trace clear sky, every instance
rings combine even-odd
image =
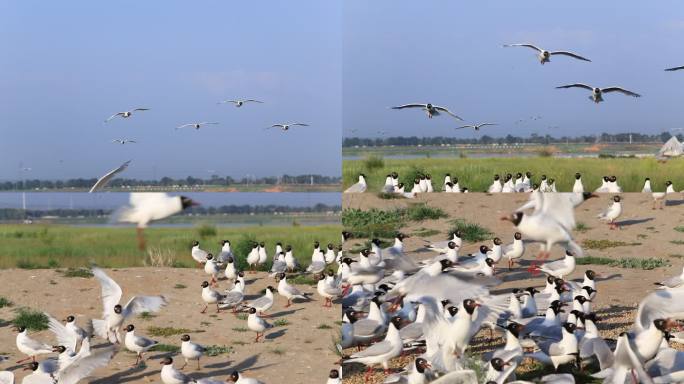
[[[210,170],[234,177],[313,173],[339,176],[341,165],[341,3],[337,1],[304,0],[234,1],[69,1],[0,1],[0,35],[4,36],[0,62],[0,179],[18,179],[20,165],[31,168],[25,177],[57,179],[98,176],[130,159],[134,160],[123,175],[134,178],[210,176]],[[234,98],[257,98],[266,103],[238,108],[228,105],[216,105],[217,101]],[[118,119],[102,124],[112,113],[135,107],[152,108],[128,119]],[[264,129],[277,122],[306,122],[312,126],[294,128],[288,132]],[[196,121],[219,121],[221,125],[175,131],[175,126]],[[110,140],[123,137],[138,140],[138,144],[115,145]]]
[[[497,122],[500,126],[483,128],[482,133],[494,136],[539,134],[564,135],[635,131],[653,133],[684,126],[684,71],[664,73],[663,68],[684,65],[684,3],[677,1],[638,2],[634,1],[467,1],[345,0],[344,5],[343,38],[343,123],[345,136],[379,137],[377,131],[386,131],[388,136],[395,135],[474,137],[474,131],[453,130],[460,122],[444,115],[432,120],[417,110],[388,110],[390,106],[414,102],[429,102],[448,107],[469,122]],[[579,89],[557,90],[553,87],[576,82],[583,82],[602,87],[618,85],[643,95],[638,99],[613,93],[604,96],[606,102],[596,105],[588,100],[589,91]],[[530,48],[502,48],[504,43],[532,43],[550,50],[569,50],[591,59],[589,63],[561,56],[542,66]],[[516,120],[528,120],[524,123],[515,124]],[[541,120],[528,119],[540,115]]]

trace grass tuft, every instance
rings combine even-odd
[[[684,226],[678,226],[674,228],[675,231],[680,232],[684,232]]]
[[[13,302],[8,299],[4,297],[0,297],[0,308],[10,307],[14,305]]]
[[[233,348],[229,346],[210,345],[212,346],[208,346],[204,348],[206,348],[205,355],[213,357],[218,356],[220,355],[233,353]]]
[[[459,231],[461,232],[461,237],[464,241],[473,242],[478,242],[483,241],[489,239],[493,236],[492,232],[488,229],[477,224],[467,222],[463,219],[457,219],[452,221],[453,225],[449,232],[452,233]]]
[[[217,233],[217,230],[215,226],[208,224],[202,224],[204,225],[200,225],[197,229],[197,234],[201,237],[199,238],[205,239],[211,237],[216,237]]]
[[[332,329],[333,328],[329,325],[325,324],[320,324],[317,328],[317,329],[324,330]]]
[[[68,269],[62,272],[63,277],[72,278],[92,278],[93,274],[91,270],[90,269],[82,268],[68,268]]]
[[[286,326],[290,324],[288,320],[286,319],[278,319],[273,322],[274,327],[279,327]]]
[[[613,241],[605,239],[597,240],[593,240],[589,239],[583,241],[584,248],[589,249],[605,250],[605,249],[623,246],[630,246],[641,245],[641,243],[636,242],[632,243],[628,243],[621,241]]]
[[[187,286],[183,284],[177,283],[179,284],[175,284],[173,288],[176,289],[183,289],[187,288]]]
[[[369,171],[373,171],[384,167],[384,160],[383,158],[379,156],[375,156],[371,155],[364,159],[363,162],[365,169]]]
[[[199,333],[206,332],[203,330],[193,330],[184,328],[162,327],[153,326],[148,328],[148,334],[154,337],[167,337],[191,333]]]
[[[12,324],[18,327],[25,327],[29,330],[34,331],[39,331],[47,329],[49,320],[47,316],[43,312],[35,310],[28,308],[20,308],[16,311],[17,314],[12,321]]]
[[[629,258],[613,259],[605,257],[586,256],[582,258],[577,258],[577,265],[605,265],[613,267],[617,267],[631,269],[639,269],[650,270],[661,267],[668,267],[670,264],[666,259],[652,258],[641,259],[637,258]]]

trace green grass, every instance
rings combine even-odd
[[[276,319],[273,324],[275,327],[279,327],[286,326],[290,324],[288,320],[286,319]]]
[[[673,159],[665,163],[658,163],[656,159],[618,158],[597,159],[593,158],[542,158],[537,157],[497,158],[455,158],[384,159],[384,167],[369,169],[363,160],[344,160],[343,165],[343,189],[357,182],[359,172],[366,174],[369,191],[379,191],[384,183],[387,174],[393,171],[398,172],[401,181],[408,185],[413,185],[413,177],[419,173],[432,175],[433,183],[441,184],[446,172],[459,179],[459,184],[463,187],[468,187],[471,192],[483,192],[491,184],[493,175],[529,171],[533,173],[533,182],[538,181],[541,175],[545,174],[550,178],[555,178],[558,191],[571,191],[574,183],[574,173],[581,172],[585,190],[594,190],[600,186],[602,175],[616,175],[624,192],[640,192],[643,186],[644,177],[650,177],[654,186],[661,186],[674,175],[684,174],[684,158]]]
[[[137,267],[146,265],[184,267],[195,267],[190,258],[189,253],[193,239],[201,242],[202,247],[209,251],[219,251],[219,240],[226,239],[236,241],[243,236],[249,236],[264,242],[271,254],[276,242],[292,245],[295,256],[302,265],[309,265],[313,241],[318,240],[323,244],[339,242],[341,227],[336,225],[307,226],[295,227],[286,226],[225,227],[216,227],[216,236],[200,239],[195,231],[184,228],[166,228],[152,227],[145,230],[148,252],[138,250],[135,227],[77,227],[56,224],[54,225],[37,225],[28,227],[23,225],[0,225],[0,268],[22,268],[26,269],[45,268],[86,268],[94,264],[107,268]],[[247,255],[234,251],[240,260]]]
[[[581,222],[577,222],[576,225],[575,230],[578,232],[585,232],[591,229],[591,227],[587,226],[585,223]]]
[[[249,331],[249,329],[245,327],[235,327],[231,329],[235,332],[243,333]]]
[[[93,277],[93,273],[90,269],[82,268],[69,268],[66,270],[61,272],[64,277],[71,278],[76,278],[74,277],[83,278],[91,278]]]
[[[155,337],[167,337],[191,333],[198,333],[205,332],[202,330],[193,330],[182,328],[164,327],[152,326],[147,329],[149,335]]]
[[[0,297],[0,308],[10,307],[13,306],[13,302],[8,299],[4,297]]]
[[[424,237],[428,237],[440,234],[441,232],[437,230],[432,229],[420,228],[412,233],[411,235],[413,236]]]
[[[216,227],[210,224],[201,224],[197,229],[197,233],[200,238],[203,239],[214,237],[216,237],[217,233],[217,231]]]
[[[631,243],[620,241],[613,241],[605,239],[597,240],[588,239],[584,240],[582,244],[584,248],[589,249],[604,250],[610,248],[618,247],[623,246],[631,246],[640,245],[642,244],[637,242]]]
[[[671,240],[670,243],[678,245],[684,245],[684,240]]]
[[[384,159],[380,156],[369,156],[363,160],[364,167],[367,169],[372,170],[380,169],[384,167]],[[357,178],[358,180],[358,176],[357,174]]]
[[[142,312],[138,317],[139,319],[148,321],[153,319],[154,318],[158,316],[154,314],[149,312]]]
[[[14,325],[18,327],[25,327],[31,331],[39,331],[47,329],[49,320],[47,316],[43,312],[35,310],[28,308],[20,308],[15,312],[17,313],[11,322]]]
[[[675,231],[680,232],[684,232],[684,226],[678,226],[674,228]]]
[[[309,275],[295,275],[297,276],[288,277],[287,279],[289,284],[304,285],[315,285],[318,283],[317,282],[314,278]]]
[[[175,284],[173,288],[176,289],[183,289],[187,288],[187,286],[183,284],[177,283],[179,284]]]
[[[148,351],[157,352],[168,352],[175,353],[180,352],[180,346],[165,344],[158,344],[154,346]]]
[[[627,258],[613,259],[605,257],[585,256],[587,257],[579,258],[576,261],[578,265],[605,265],[613,267],[617,267],[631,269],[638,269],[651,270],[656,268],[669,266],[670,264],[667,260],[658,258],[648,258],[644,259],[634,258]]]
[[[272,349],[271,348],[270,352],[276,355],[283,355],[287,352],[285,350],[280,347],[276,347]]]
[[[225,354],[229,354],[233,352],[233,348],[228,346],[210,345],[212,346],[207,346],[206,349],[205,354],[212,357],[221,355]]]
[[[447,215],[442,209],[431,207],[424,203],[412,204],[405,208],[400,208],[389,210],[384,210],[373,208],[369,210],[349,209],[344,210],[342,216],[342,223],[345,228],[351,232],[354,237],[364,238],[393,238],[400,229],[409,221],[419,222],[426,220],[434,220],[447,217]]]
[[[317,329],[324,330],[332,329],[333,328],[329,325],[325,324],[320,324],[317,328]]]
[[[242,321],[246,321],[248,319],[248,315],[245,313],[238,313],[236,316],[237,319]]]
[[[462,240],[469,242],[478,242],[487,240],[492,238],[493,234],[490,230],[477,224],[467,222],[463,219],[457,219],[452,221],[453,225],[449,232],[452,233],[456,232],[457,230],[461,232],[461,236]]]

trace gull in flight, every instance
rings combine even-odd
[[[131,116],[133,112],[140,111],[146,111],[150,109],[148,108],[137,108],[130,110],[116,113],[105,120],[105,123],[117,117],[127,118]]]
[[[675,71],[684,69],[684,66],[678,66],[676,67],[666,68],[665,71]]]
[[[472,128],[476,131],[479,131],[481,127],[488,126],[494,126],[498,124],[494,123],[481,123],[479,124],[469,124],[465,125],[455,128],[456,129]]]
[[[556,87],[557,89],[578,88],[588,89],[593,93],[588,98],[596,103],[604,101],[602,97],[603,93],[618,92],[630,96],[637,97],[641,97],[641,95],[617,86],[602,88],[594,87],[581,83],[570,84]]]
[[[273,127],[280,128],[284,131],[287,131],[291,128],[289,127],[298,126],[309,126],[308,124],[302,123],[285,123],[281,124],[274,124],[270,127],[268,128],[275,128]]]
[[[393,107],[390,108],[395,109],[416,108],[420,108],[427,113],[428,118],[432,118],[434,116],[438,116],[442,112],[446,113],[457,119],[462,121],[463,119],[455,114],[445,107],[438,106],[430,103],[424,104],[416,103],[407,104]]]
[[[550,57],[553,55],[563,55],[572,57],[576,59],[584,61],[591,62],[591,60],[576,54],[572,52],[566,51],[548,51],[544,49],[538,47],[532,44],[524,43],[519,44],[506,44],[502,46],[507,47],[527,47],[536,50],[538,53],[538,57],[542,65],[550,61]]]
[[[176,127],[176,129],[180,129],[186,127],[191,127],[197,130],[198,130],[204,125],[216,125],[220,123],[216,122],[199,122],[197,123],[192,123],[184,124],[180,126]]]
[[[101,189],[113,179],[118,173],[123,172],[127,168],[131,161],[131,160],[127,161],[117,168],[110,171],[106,174],[97,180],[97,182],[93,185],[89,191],[89,193],[95,192]]]
[[[115,143],[122,144],[131,143],[137,143],[135,140],[123,138],[121,139],[115,139],[110,142]]]
[[[243,100],[223,100],[216,104],[223,104],[232,103],[237,107],[241,107],[246,103],[252,102],[257,103],[263,103],[263,102],[258,100],[252,99],[247,99]]]

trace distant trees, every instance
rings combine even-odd
[[[229,176],[222,177],[214,174],[208,179],[203,179],[190,176],[183,178],[176,179],[169,177],[163,177],[158,180],[145,180],[122,178],[116,178],[109,183],[109,187],[142,187],[146,186],[157,187],[175,187],[219,186],[246,185],[311,184],[340,184],[342,178],[312,174],[304,175],[284,175],[280,177],[244,178],[237,180]],[[0,190],[6,191],[11,190],[60,189],[88,189],[96,182],[97,178],[78,178],[65,180],[50,180],[30,179],[15,181],[8,181],[0,182]]]
[[[532,144],[569,143],[594,143],[597,139],[596,135],[565,136],[557,137],[547,134],[543,136],[533,133],[528,137],[513,136],[509,134],[504,137],[493,137],[485,134],[476,138],[461,138],[438,136],[430,137],[404,136],[376,138],[347,137],[343,141],[343,147],[359,147],[364,146],[368,147],[381,146],[436,146],[462,144],[481,144],[488,145],[496,143],[501,144],[525,143]],[[631,134],[632,143],[665,142],[672,136],[668,131],[658,134],[626,133],[611,134],[603,133],[597,136],[600,142],[629,143]],[[684,140],[684,135],[679,134],[677,139]]]

